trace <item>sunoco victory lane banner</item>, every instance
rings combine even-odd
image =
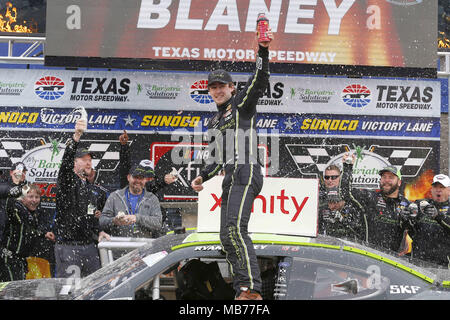
[[[0,70],[0,94],[2,106],[24,106],[50,108],[73,108],[82,105],[86,108],[110,109],[204,111],[214,111],[216,107],[207,90],[207,72],[107,72],[52,70]],[[258,102],[258,111],[272,113],[292,113],[297,114],[306,113],[321,114],[393,116],[402,117],[439,117],[441,109],[441,86],[438,80],[377,79],[358,79],[331,77],[325,78],[298,76],[271,75],[268,86],[264,94]],[[243,88],[248,80],[249,74],[233,74],[237,89]]]
[[[440,139],[440,119],[436,117],[402,117],[316,114],[296,114],[258,113],[256,120],[256,128],[259,133],[267,135],[275,134],[292,135],[342,136],[357,137],[391,137],[436,139]],[[114,131],[119,132],[124,129],[142,133],[149,133],[156,132],[170,134],[185,133],[200,134],[207,130],[208,121],[211,116],[210,112],[167,111],[147,110],[120,110],[88,109],[88,129],[92,131]],[[72,130],[80,115],[71,109],[62,108],[2,107],[0,114],[0,128],[12,130],[27,129],[58,131],[65,131]]]
[[[423,0],[256,0],[159,0],[101,0],[91,1],[47,0],[46,56],[96,57],[107,58],[224,61],[254,61],[256,53],[254,37],[258,12],[266,13],[276,39],[271,46],[270,58],[272,62],[287,63],[430,68],[436,68],[437,1]]]

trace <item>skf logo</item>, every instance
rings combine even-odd
[[[59,78],[52,76],[46,76],[36,81],[34,88],[36,94],[39,98],[50,101],[56,100],[60,98],[64,95],[64,89],[65,85],[64,81]]]
[[[202,80],[195,82],[191,87],[190,96],[192,99],[198,103],[203,104],[209,104],[213,102],[212,98],[209,94],[207,84],[208,84],[207,80]]]
[[[371,92],[366,86],[358,84],[353,84],[344,88],[341,96],[343,101],[348,105],[355,108],[361,108],[365,106],[370,103],[371,99],[370,98]]]

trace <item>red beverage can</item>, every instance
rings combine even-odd
[[[266,17],[264,13],[261,13],[258,15],[257,22],[258,42],[261,42],[270,41],[270,39],[267,34],[269,29],[269,21],[267,17]]]

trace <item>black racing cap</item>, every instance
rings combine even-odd
[[[334,187],[327,189],[327,201],[330,202],[339,202],[343,200],[340,194],[338,187]]]
[[[27,169],[24,163],[22,162],[17,162],[12,165],[10,170],[12,171],[16,170],[27,171]]]
[[[77,149],[77,150],[75,154],[75,158],[80,158],[86,155],[90,155],[92,159],[93,157],[93,156],[92,152],[85,148],[81,148]]]
[[[382,168],[379,172],[380,177],[384,172],[390,172],[397,176],[401,181],[402,178],[401,173],[399,169],[393,165]]]
[[[148,160],[143,160],[138,164],[133,166],[130,171],[129,174],[130,174],[134,177],[135,176],[141,176],[145,178],[151,178],[155,177],[154,170],[154,166],[152,161]]]
[[[209,73],[208,78],[208,86],[212,84],[213,83],[217,82],[225,84],[229,83],[233,81],[231,75],[226,71],[222,69],[217,69],[219,70],[215,70]]]

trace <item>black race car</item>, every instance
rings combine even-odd
[[[260,265],[263,287],[262,297],[267,300],[351,299],[355,300],[364,299],[394,300],[403,299],[441,299],[450,300],[450,272],[445,269],[414,261],[414,265],[408,258],[400,258],[394,253],[389,254],[357,243],[331,237],[319,236],[314,238],[269,234],[251,234]],[[195,300],[231,300],[235,297],[231,285],[231,277],[217,233],[189,233],[173,233],[154,240],[136,249],[85,278],[79,279],[39,279],[0,283],[0,299],[55,299],[96,300],[112,299]]]

